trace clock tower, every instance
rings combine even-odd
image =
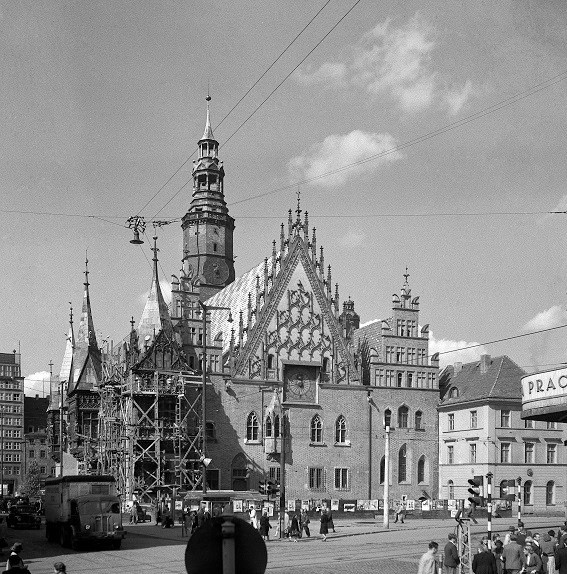
[[[194,161],[192,173],[193,183],[192,200],[188,211],[182,220],[184,247],[184,269],[186,276],[191,277],[194,285],[199,287],[199,299],[205,301],[232,282],[235,278],[233,248],[234,219],[228,214],[228,209],[224,197],[224,167],[218,156],[218,143],[214,138],[210,120],[209,102],[211,98],[207,96],[207,115],[204,133],[198,144],[198,159]]]

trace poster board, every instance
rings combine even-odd
[[[233,512],[236,513],[242,513],[243,511],[243,500],[233,500]]]

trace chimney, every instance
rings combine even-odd
[[[461,362],[456,362],[454,365],[454,373],[455,375],[461,371],[462,369],[463,363]]]
[[[485,374],[487,373],[491,363],[491,356],[487,354],[483,354],[480,358],[480,368],[481,374]]]

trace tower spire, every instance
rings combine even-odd
[[[214,140],[214,137],[211,125],[210,118],[210,108],[209,103],[212,99],[208,92],[206,99],[207,105],[206,124],[202,139],[205,140]]]
[[[78,345],[89,347],[94,349],[98,349],[90,302],[89,284],[88,256],[85,260],[85,272],[84,291],[81,317],[78,330],[77,341]]]

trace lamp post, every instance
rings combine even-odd
[[[207,491],[207,473],[206,450],[206,390],[207,368],[207,315],[210,311],[221,310],[229,311],[228,323],[232,323],[231,309],[227,307],[213,306],[209,306],[199,300],[199,304],[201,308],[202,320],[202,359],[201,363],[202,375],[202,392],[201,415],[202,419],[201,430],[201,450],[202,472],[202,491],[204,496]]]
[[[390,458],[390,425],[391,421],[389,412],[388,411],[384,413],[385,442],[384,471],[384,505],[383,524],[384,528],[389,529],[389,490]]]

